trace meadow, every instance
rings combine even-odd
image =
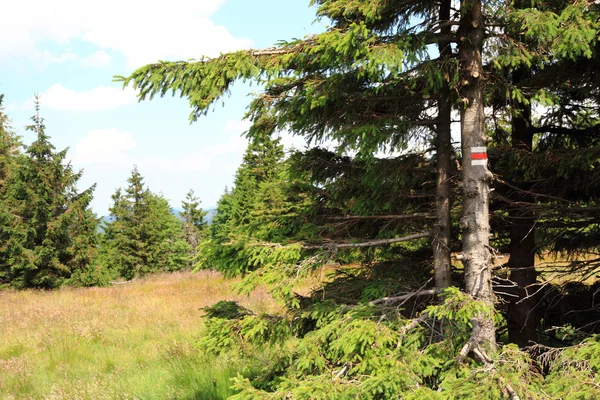
[[[102,288],[67,288],[56,291],[17,291],[0,292],[0,399],[221,399],[230,394],[229,379],[249,367],[241,360],[229,357],[214,358],[203,355],[196,345],[203,332],[202,308],[221,300],[237,300],[244,306],[258,312],[272,312],[277,308],[266,292],[259,289],[249,297],[232,295],[230,284],[217,273],[205,271],[197,273],[186,272],[156,275],[125,284]]]

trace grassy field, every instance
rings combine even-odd
[[[195,346],[202,333],[201,308],[222,299],[239,300],[241,304],[255,311],[272,311],[275,306],[265,291],[258,291],[248,298],[231,295],[229,284],[216,273],[201,272],[159,275],[122,285],[105,288],[66,289],[55,292],[26,291],[22,292],[0,292],[0,399],[219,399],[229,395],[229,380],[242,366],[240,360],[221,358],[214,359],[203,355]]]

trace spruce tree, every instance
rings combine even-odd
[[[154,272],[160,271],[173,272],[186,268],[189,264],[189,255],[191,252],[191,248],[185,237],[184,224],[173,212],[168,200],[160,194],[151,193],[149,200],[149,214],[146,221],[141,222],[146,227],[145,238],[145,245],[147,252],[151,255],[149,271]]]
[[[118,189],[112,197],[113,203],[110,209],[110,215],[111,221],[105,224],[102,245],[102,261],[107,267],[126,279],[132,279],[152,272],[167,271],[173,271],[185,268],[189,247],[184,238],[183,223],[174,215],[168,202],[164,197],[154,194],[145,186],[143,178],[137,168],[134,167],[125,190]]]
[[[254,215],[259,199],[259,194],[266,183],[279,180],[282,167],[282,161],[284,154],[280,139],[272,139],[266,136],[251,141],[248,145],[241,164],[236,173],[233,187],[229,193],[227,188],[217,205],[217,212],[212,222],[210,239],[203,243],[201,250],[202,257],[199,263],[205,267],[214,267],[232,276],[244,271],[252,269],[255,263],[250,256],[245,255],[243,251],[249,244],[258,241],[269,241],[264,237],[258,237],[252,234],[252,230],[257,222]]]
[[[109,264],[109,268],[115,270],[126,279],[130,279],[147,271],[149,267],[149,255],[145,248],[145,232],[142,223],[149,213],[149,200],[150,194],[148,190],[144,188],[143,178],[135,166],[128,180],[128,186],[124,192],[119,188],[112,196],[113,204],[109,210],[111,221],[104,228],[105,234],[103,242],[103,248],[107,255],[105,262]]]
[[[569,211],[570,217],[565,219],[566,213],[555,214],[556,200],[566,195],[565,187],[570,186],[569,200],[586,204],[591,187],[588,183],[576,189],[573,185],[578,179],[565,179],[566,186],[561,183],[561,176],[578,176],[589,182],[589,167],[594,161],[566,163],[549,162],[544,165],[534,160],[545,159],[577,160],[585,149],[593,146],[598,127],[590,117],[598,114],[598,103],[593,94],[599,86],[594,71],[598,69],[597,53],[598,7],[586,2],[541,2],[515,1],[512,5],[511,17],[503,29],[505,33],[526,45],[518,48],[510,43],[499,52],[500,56],[488,61],[487,70],[494,72],[498,83],[489,87],[489,103],[493,109],[491,129],[496,154],[502,154],[497,162],[494,200],[496,237],[493,244],[499,251],[508,251],[511,255],[506,265],[510,271],[507,281],[503,281],[503,294],[509,292],[507,318],[509,340],[525,348],[538,340],[538,323],[543,312],[543,295],[539,289],[550,282],[537,282],[542,277],[536,272],[535,258],[548,250],[561,251],[566,248],[557,244],[557,238],[566,235],[574,239],[579,228],[569,229],[570,224],[581,226],[588,212]],[[558,231],[549,231],[548,226],[561,226]],[[574,279],[571,268],[564,279]],[[580,110],[585,110],[586,117],[579,119]],[[506,229],[509,243],[504,239]],[[571,157],[564,152],[572,150]],[[584,245],[577,251],[586,251]]]
[[[461,11],[460,25],[457,34],[459,38],[458,49],[460,63],[461,101],[460,113],[461,117],[462,177],[463,192],[461,225],[463,236],[462,260],[465,267],[464,275],[466,292],[493,310],[494,304],[494,297],[491,272],[492,262],[489,247],[490,228],[489,221],[489,185],[492,175],[488,169],[487,156],[487,138],[485,127],[483,73],[483,48],[485,40],[485,19],[482,0],[467,0],[460,3]],[[495,350],[496,340],[494,323],[489,315],[476,318],[472,322],[474,330],[472,339],[461,352],[461,358],[475,346],[484,345],[487,351]]]
[[[35,133],[37,138],[31,145],[26,146],[25,153],[18,158],[5,182],[3,201],[4,208],[13,218],[8,225],[3,226],[3,235],[8,238],[2,249],[2,257],[5,261],[1,274],[2,283],[21,288],[31,287],[38,288],[56,288],[71,278],[73,274],[89,266],[96,252],[97,236],[97,219],[89,208],[94,186],[80,193],[76,186],[83,172],[75,172],[70,164],[65,161],[67,150],[57,152],[45,132],[45,126],[39,114],[39,104],[36,100],[36,115],[32,118],[33,124],[26,128]]]
[[[195,196],[194,192],[191,188],[186,195],[186,199],[182,201],[182,207],[183,211],[179,212],[184,224],[184,236],[191,249],[191,254],[192,260],[197,255],[197,248],[207,228],[207,223],[204,219],[208,213],[200,207],[201,202],[199,198]]]
[[[12,130],[10,124],[10,120],[7,114],[5,113],[3,104],[4,96],[0,94],[0,191],[4,186],[4,181],[10,173],[10,169],[11,165],[15,159],[15,157],[18,152],[19,144],[18,139]]]
[[[18,217],[11,212],[6,197],[7,190],[6,181],[11,172],[18,157],[19,145],[18,141],[10,126],[10,120],[8,116],[4,111],[3,103],[4,95],[0,95],[0,244],[0,277],[0,282],[7,282],[10,278],[7,272],[10,270],[9,261],[9,255],[7,245],[10,238],[9,227],[19,222]]]
[[[221,239],[227,238],[227,234],[232,216],[232,194],[227,186],[225,187],[224,192],[217,203],[216,211],[209,229],[211,239]]]
[[[279,167],[284,155],[283,147],[280,143],[280,139],[267,138],[258,138],[250,142],[245,152],[241,166],[237,170],[232,191],[233,208],[232,209],[232,223],[235,225],[244,225],[250,223],[250,215],[255,201],[255,197],[261,183],[268,181],[277,177]]]

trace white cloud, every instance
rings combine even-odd
[[[173,201],[172,206],[178,206],[189,187],[194,187],[203,198],[204,206],[215,205],[224,186],[231,183],[247,146],[247,140],[239,135],[245,130],[242,124],[235,122],[228,122],[223,125],[217,142],[210,145],[193,147],[178,146],[167,155],[145,155],[131,133],[113,128],[90,131],[73,147],[71,159],[75,169],[84,168],[84,173],[80,188],[86,188],[97,182],[97,188],[95,192],[93,206],[98,213],[104,215],[109,206],[111,195],[117,187],[124,187],[133,166],[137,165],[152,191],[159,191]]]
[[[111,61],[111,56],[107,53],[101,50],[99,50],[83,59],[81,62],[82,65],[86,67],[97,68],[101,68],[109,65]]]
[[[59,55],[56,55],[49,51],[45,50],[40,52],[38,61],[44,66],[51,64],[61,64],[67,62],[67,61],[76,59],[77,57],[72,51],[71,49],[67,49]]]
[[[228,122],[223,129],[223,140],[212,145],[195,148],[183,149],[176,154],[159,156],[142,156],[134,153],[137,143],[130,132],[112,128],[89,131],[87,135],[79,140],[75,146],[72,158],[73,163],[80,167],[95,164],[105,164],[101,168],[127,169],[136,164],[147,173],[193,173],[211,170],[222,161],[228,161],[229,156],[241,157],[247,146],[248,140],[241,136],[242,129],[230,130],[236,124]],[[237,169],[237,163],[233,166]]]
[[[232,163],[232,159],[241,159],[248,143],[247,139],[241,135],[250,125],[234,121],[227,121],[222,130],[222,137],[224,138],[217,143],[207,146],[192,148],[180,153],[167,156],[157,156],[144,158],[136,162],[143,170],[153,174],[181,174],[198,173],[225,169],[234,171],[238,168],[239,160]]]
[[[105,0],[98,3],[78,0],[22,0],[3,3],[2,13],[5,18],[0,25],[0,59],[23,58],[32,59],[46,43],[60,44],[64,45],[75,39],[89,42],[101,49],[116,51],[124,56],[130,69],[160,59],[179,59],[198,58],[203,55],[214,56],[222,52],[251,47],[252,42],[248,39],[234,37],[225,27],[216,25],[209,17],[223,4],[224,0],[172,0],[166,5],[140,0]]]
[[[44,92],[40,94],[40,99],[42,108],[60,111],[103,111],[112,110],[122,106],[135,103],[137,99],[135,91],[130,88],[123,89],[116,87],[98,87],[86,92],[79,92],[66,88],[59,84],[54,84]],[[28,100],[21,108],[32,109],[33,105],[32,100]]]
[[[130,162],[127,152],[136,149],[137,143],[128,131],[120,131],[114,128],[108,129],[94,130],[90,132],[76,144],[72,160],[75,165],[79,166],[83,166],[91,164],[103,164],[122,165]]]

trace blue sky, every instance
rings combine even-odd
[[[300,37],[323,30],[322,25],[314,24],[314,8],[308,8],[308,0],[172,0],[165,2],[134,0],[105,0],[101,2],[74,0],[20,0],[3,6],[3,18],[0,29],[0,92],[5,94],[6,112],[11,116],[13,127],[28,145],[34,138],[24,128],[33,112],[32,94],[41,93],[42,115],[46,120],[47,132],[58,149],[69,147],[69,156],[75,168],[84,170],[82,188],[97,183],[93,208],[100,216],[107,213],[111,195],[117,187],[124,186],[134,164],[138,166],[151,190],[163,193],[177,208],[189,188],[193,188],[207,207],[215,205],[225,186],[231,185],[247,143],[241,135],[249,125],[242,120],[250,91],[258,90],[238,83],[224,105],[192,125],[188,123],[189,108],[186,99],[168,98],[138,104],[134,93],[112,82],[112,75],[126,75],[136,67],[158,60],[182,60],[239,49],[269,47],[279,40]],[[298,146],[298,141],[285,136],[284,143]]]

